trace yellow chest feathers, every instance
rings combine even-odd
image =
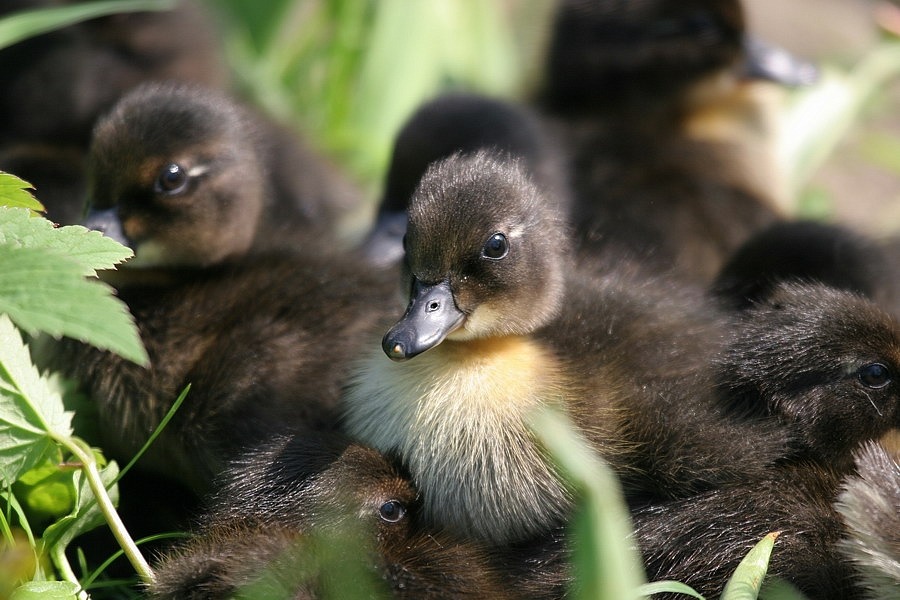
[[[527,424],[530,413],[541,404],[567,405],[565,377],[554,356],[532,340],[517,337],[463,342],[447,341],[408,362],[394,363],[377,350],[360,362],[346,396],[347,424],[351,434],[385,452],[399,452],[423,495],[425,511],[440,523],[466,534],[503,543],[545,530],[568,507],[569,497],[553,468],[534,441]]]

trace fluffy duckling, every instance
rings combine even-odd
[[[97,127],[89,161],[91,208],[87,223],[132,246],[136,256],[109,278],[133,314],[151,361],[147,369],[71,341],[56,351],[55,366],[83,383],[100,406],[104,446],[114,457],[132,456],[188,383],[193,385],[190,397],[147,457],[147,466],[174,476],[201,491],[230,454],[282,427],[333,427],[343,370],[335,368],[357,353],[364,332],[370,331],[393,299],[393,287],[379,270],[360,266],[356,256],[338,254],[287,198],[273,197],[252,119],[221,95],[178,86],[154,85],[141,87],[125,97]],[[297,163],[295,170],[308,170],[314,183],[320,175],[316,164]],[[299,203],[315,205],[321,197],[299,198]],[[310,245],[307,252],[275,252]]]
[[[864,297],[820,284],[785,283],[778,286],[764,302],[760,302],[745,311],[726,348],[715,362],[720,374],[719,387],[734,407],[744,414],[775,419],[791,432],[792,455],[822,462],[844,473],[852,466],[853,452],[864,442],[880,438],[900,426],[900,327],[897,320]]]
[[[301,147],[291,154],[297,187],[283,181],[273,163],[283,159],[284,139],[225,95],[193,86],[170,84],[146,84],[129,93],[96,126],[88,163],[88,183],[91,211],[86,224],[128,244],[136,253],[128,268],[206,267],[245,253],[299,247],[306,253],[330,249],[330,201],[342,204],[346,185],[322,158]]]
[[[397,598],[562,598],[562,578],[554,584],[524,570],[516,577],[476,543],[458,541],[438,532],[423,529],[416,516],[419,496],[407,478],[380,454],[370,449],[335,438],[311,440],[307,435],[280,438],[243,456],[227,473],[227,483],[219,493],[198,535],[165,557],[155,568],[157,578],[150,595],[156,598],[227,598],[244,588],[259,596],[265,592],[288,598],[318,598],[339,588],[340,578],[370,575],[370,585]],[[353,542],[352,550],[342,547],[329,565],[327,548]],[[348,583],[357,588],[366,582],[353,580]],[[353,557],[365,563],[361,572]]]
[[[743,469],[763,470],[782,454],[783,435],[762,419],[744,426],[759,429],[752,435],[736,436],[727,415],[717,411],[706,384],[691,388],[695,376],[711,362],[722,334],[716,311],[681,288],[619,275],[596,281],[575,269],[563,220],[517,165],[484,153],[453,157],[430,167],[410,203],[403,287],[411,298],[405,315],[382,339],[382,350],[393,362],[375,351],[360,361],[346,395],[346,430],[385,453],[398,453],[422,493],[424,515],[456,532],[501,544],[541,534],[565,518],[571,494],[531,434],[528,423],[533,410],[549,405],[568,411],[599,452],[619,470],[629,488],[675,495],[744,476]],[[716,440],[734,440],[724,449]]]
[[[865,597],[874,600],[900,597],[900,461],[896,455],[891,455],[880,445],[870,442],[858,452],[856,459],[857,475],[845,481],[836,506],[847,526],[848,532],[840,545],[844,556],[861,571],[862,586],[866,591]]]
[[[568,146],[576,201],[574,218],[578,245],[586,256],[599,261],[598,268],[609,268],[624,255],[643,262],[650,268],[708,282],[716,273],[726,256],[753,232],[781,217],[773,197],[778,186],[776,174],[758,172],[757,165],[775,161],[767,148],[770,136],[755,130],[766,127],[764,111],[744,97],[750,88],[746,82],[750,56],[741,6],[737,0],[657,0],[629,3],[605,1],[565,0],[558,8],[538,104],[558,128],[563,142]],[[743,124],[733,133],[698,134],[700,120]],[[744,149],[745,140],[760,137],[763,149]],[[806,68],[799,66],[787,74],[803,75]],[[703,116],[718,111],[726,114],[714,119]]]
[[[564,205],[563,209],[568,210],[569,199],[563,180],[563,168],[558,152],[537,116],[524,107],[505,101],[472,94],[454,93],[441,96],[422,105],[405,123],[396,137],[375,224],[363,244],[364,252],[370,260],[382,265],[397,264],[403,256],[402,238],[406,228],[406,210],[416,186],[430,164],[457,153],[472,153],[480,149],[494,150],[522,160],[536,180],[553,192],[547,196]]]

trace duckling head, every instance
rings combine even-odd
[[[745,16],[739,0],[563,0],[557,12],[545,68],[544,101],[551,108],[573,110],[589,109],[596,105],[637,106],[646,108],[646,102],[678,101],[696,85],[714,75],[726,72],[736,77],[766,78],[794,85],[806,82],[815,75],[815,68],[783,51],[759,42],[746,34]]]
[[[844,467],[852,463],[852,452],[863,442],[880,438],[900,425],[900,324],[871,301],[856,294],[819,284],[783,283],[764,301],[747,310],[721,363],[721,380],[739,409],[773,418],[793,431],[798,453]]]
[[[429,167],[412,198],[408,212],[409,223],[405,239],[404,284],[411,300],[403,317],[383,338],[383,351],[394,360],[406,360],[440,344],[443,340],[464,341],[511,335],[526,335],[548,322],[561,307],[569,242],[558,211],[546,201],[519,163],[482,150],[471,155],[455,155]]]
[[[257,151],[256,130],[242,111],[224,96],[195,87],[172,84],[146,84],[127,94],[95,128],[88,161],[88,181],[89,211],[85,225],[102,231],[134,249],[135,257],[125,265],[129,268],[205,267],[245,253],[253,243],[267,193],[266,173]]]

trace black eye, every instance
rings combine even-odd
[[[190,177],[186,170],[178,164],[173,163],[165,166],[160,173],[155,184],[157,192],[169,195],[174,195],[183,192],[187,187]]]
[[[878,363],[871,363],[860,368],[857,373],[859,380],[864,386],[875,389],[883,388],[891,382],[891,377],[889,371],[885,365]]]
[[[406,508],[401,502],[394,500],[390,500],[381,505],[379,509],[379,515],[383,521],[391,523],[396,523],[404,517],[406,513]]]
[[[486,242],[482,250],[482,256],[489,259],[498,260],[503,258],[508,254],[509,248],[508,240],[504,234],[500,233],[495,233]]]

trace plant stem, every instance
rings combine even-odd
[[[89,600],[89,595],[79,582],[77,576],[72,569],[66,556],[64,547],[58,546],[51,550],[51,556],[54,564],[64,579],[73,583],[79,587],[77,597],[81,600]]]
[[[129,534],[115,508],[102,480],[95,460],[91,452],[86,451],[71,438],[60,438],[56,440],[73,453],[83,465],[83,472],[98,504],[100,510],[104,516],[114,536],[132,565],[144,583],[153,583],[154,575],[148,563]]]

